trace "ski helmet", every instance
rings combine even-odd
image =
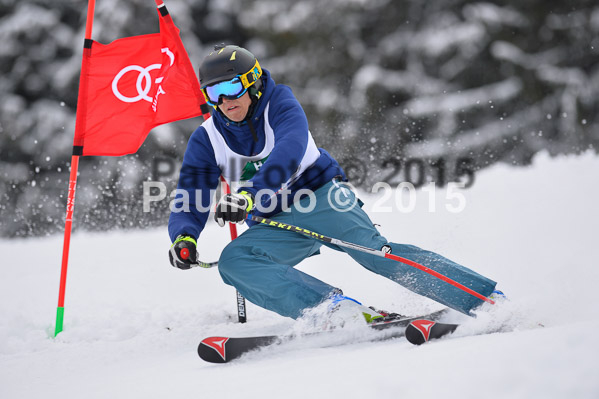
[[[226,46],[221,44],[216,46],[212,52],[204,58],[199,68],[199,74],[201,89],[208,103],[216,107],[222,101],[222,97],[233,99],[241,97],[246,91],[250,90],[250,94],[255,95],[259,95],[259,91],[261,87],[261,82],[262,70],[255,56],[249,51],[239,46],[231,45]]]

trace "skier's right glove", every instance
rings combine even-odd
[[[249,193],[245,191],[241,191],[240,193],[231,194],[227,194],[222,197],[216,207],[214,217],[219,226],[221,227],[225,226],[225,222],[238,223],[243,224],[249,213],[253,207],[253,196]]]
[[[197,245],[196,241],[193,237],[186,235],[179,235],[174,242],[169,252],[169,259],[172,266],[186,270],[191,268],[191,266],[197,263]]]

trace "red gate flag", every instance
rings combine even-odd
[[[78,98],[74,143],[69,182],[56,323],[55,336],[63,330],[64,309],[68,263],[79,159],[81,155],[119,156],[137,152],[150,130],[158,125],[203,114],[204,120],[209,117],[208,108],[201,93],[198,80],[180,38],[179,33],[162,0],[155,0],[160,17],[160,33],[120,39],[106,45],[91,40],[95,5],[95,0],[88,0],[88,8]]]
[[[208,113],[208,108],[201,92],[198,80],[172,19],[163,4],[158,8],[160,16],[160,33],[124,38],[105,45],[87,38],[84,48],[77,112],[77,118],[74,141],[74,155],[93,155],[118,156],[135,153],[144,141],[151,129],[159,125]]]

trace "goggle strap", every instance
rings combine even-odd
[[[251,70],[244,74],[239,76],[240,79],[245,89],[249,87],[253,84],[260,78],[262,74],[262,70],[259,64],[258,60],[257,59],[254,65]],[[252,79],[250,82],[250,78]]]

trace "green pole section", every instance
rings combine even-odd
[[[55,338],[63,329],[64,311],[64,307],[57,307],[57,313],[55,331]]]
[[[62,258],[58,303],[55,330],[55,336],[63,330],[64,308],[69,251],[72,225],[79,158],[82,153],[82,148],[83,142],[79,143],[77,142],[80,132],[84,132],[85,128],[87,89],[87,78],[89,62],[89,58],[91,55],[91,39],[95,4],[96,0],[88,0],[88,5],[83,53],[82,59],[78,97],[74,144],[71,165],[65,222],[65,229]]]

